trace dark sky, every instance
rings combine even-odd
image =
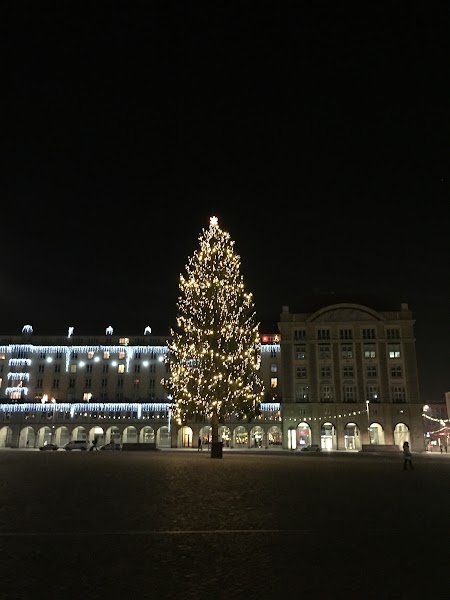
[[[274,329],[283,305],[296,306],[300,297],[311,290],[372,292],[389,298],[393,310],[408,302],[416,319],[418,363],[424,402],[441,401],[450,388],[448,338],[449,329],[448,138],[449,9],[393,2],[362,7],[298,3],[225,2],[201,3],[86,3],[68,2],[10,3],[3,10],[4,107],[2,140],[5,150],[1,234],[3,284],[0,291],[0,332],[17,333],[29,322],[38,333],[65,334],[69,325],[79,333],[101,334],[111,324],[116,333],[137,334],[149,324],[155,333],[166,335],[175,319],[179,275],[198,246],[198,236],[214,214],[235,241],[246,286],[252,292],[263,329]]]

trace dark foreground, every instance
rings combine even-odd
[[[43,598],[48,600],[145,599],[216,600],[329,599],[397,599],[450,598],[450,584],[446,583],[450,543],[448,513],[450,494],[450,456],[415,456],[415,471],[403,472],[401,457],[367,455],[225,454],[223,459],[211,459],[206,451],[135,453],[79,453],[0,450],[0,596],[1,600]]]

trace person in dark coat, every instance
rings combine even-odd
[[[405,441],[403,444],[403,449],[404,463],[403,467],[405,471],[406,469],[407,471],[408,465],[411,470],[414,470],[414,468],[412,460],[412,454],[409,446],[409,442]]]

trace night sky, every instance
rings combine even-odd
[[[1,235],[3,285],[0,290],[0,334],[19,334],[24,324],[31,324],[36,334],[65,334],[70,325],[80,334],[102,334],[110,324],[118,334],[140,334],[148,324],[155,334],[167,335],[175,320],[179,276],[198,245],[198,238],[213,214],[233,238],[247,289],[253,293],[261,330],[274,332],[283,305],[297,308],[303,295],[314,293],[374,293],[395,311],[406,301],[415,315],[419,373],[424,403],[442,401],[450,388],[449,317],[448,148],[448,8],[411,6],[396,2],[362,7],[312,3],[213,2],[111,3],[66,2],[10,3],[3,11],[4,106],[2,139],[4,148]]]

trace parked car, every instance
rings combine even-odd
[[[42,451],[55,451],[59,449],[59,446],[55,443],[45,443],[44,445],[39,447],[39,450]]]
[[[100,450],[105,451],[121,451],[122,449],[122,447],[120,443],[111,442],[107,444],[100,447]]]
[[[311,444],[301,448],[301,451],[304,452],[319,452],[321,451],[321,447],[317,444]]]
[[[68,451],[77,450],[85,451],[88,449],[89,445],[87,441],[81,440],[73,440],[64,445],[64,450]]]

